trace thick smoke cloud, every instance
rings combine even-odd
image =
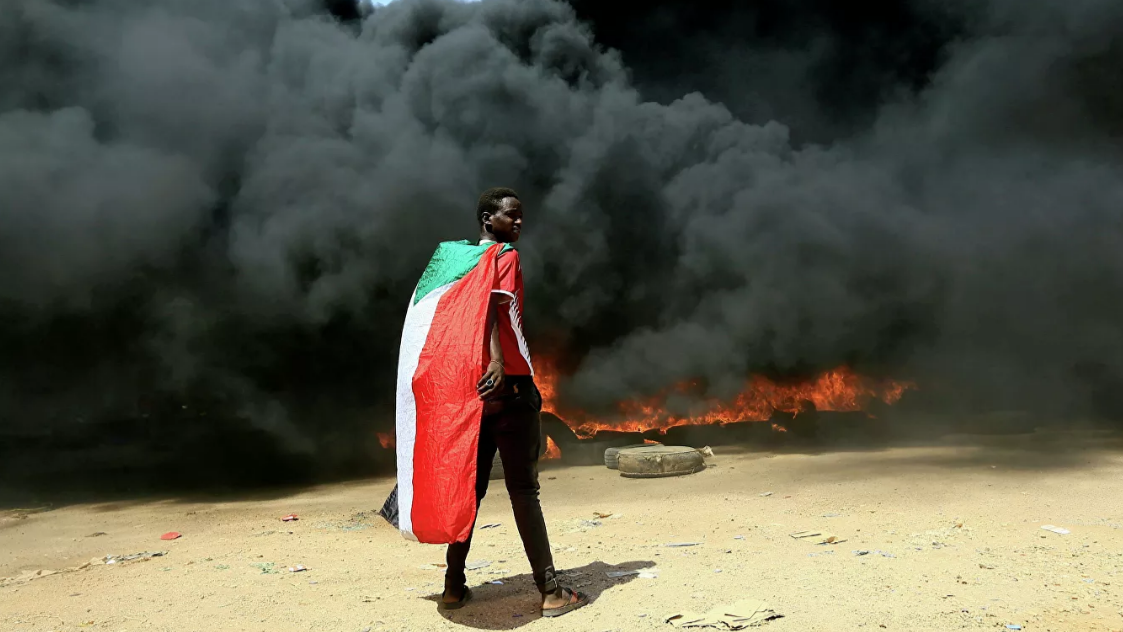
[[[527,320],[535,350],[549,351],[572,376],[564,391],[573,404],[605,410],[624,397],[654,393],[686,377],[702,380],[711,395],[729,394],[750,371],[795,375],[847,363],[869,373],[913,377],[925,384],[954,384],[956,396],[973,403],[1090,412],[1123,375],[1123,184],[1118,139],[1123,127],[1123,7],[1114,2],[895,3],[890,10],[848,17],[814,2],[736,9],[723,29],[704,37],[690,29],[707,25],[660,3],[625,30],[578,2],[404,0],[342,22],[317,3],[291,0],[19,1],[0,20],[0,339],[4,349],[0,417],[8,436],[98,443],[113,429],[173,443],[177,458],[223,445],[233,459],[273,449],[341,470],[370,463],[376,429],[389,429],[398,331],[411,288],[436,241],[471,236],[474,197],[484,187],[505,183],[522,191],[530,213],[523,257],[530,298]]]
[[[966,14],[939,2],[875,0],[864,2],[834,2],[830,0],[755,0],[751,2],[649,2],[642,13],[615,12],[610,4],[591,0],[573,0],[579,19],[595,23],[598,43],[625,51],[627,63],[645,96],[669,102],[695,90],[724,105],[740,120],[761,124],[774,120],[784,122],[796,142],[828,142],[870,126],[884,101],[922,89],[942,61],[941,56],[948,42],[964,33]]]

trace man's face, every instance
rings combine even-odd
[[[519,240],[523,218],[523,210],[519,200],[508,196],[503,201],[501,209],[485,218],[485,222],[491,223],[491,234],[498,243],[513,243]]]

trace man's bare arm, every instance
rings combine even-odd
[[[493,293],[489,302],[488,319],[490,334],[489,349],[490,361],[487,368],[477,384],[477,391],[482,399],[488,399],[501,390],[505,379],[503,353],[500,341],[498,322],[498,306],[502,295]]]

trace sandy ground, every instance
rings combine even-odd
[[[559,567],[569,571],[572,582],[596,598],[589,607],[556,620],[542,620],[503,488],[495,485],[483,508],[480,523],[502,523],[478,532],[472,557],[491,564],[469,574],[478,599],[462,612],[439,614],[433,599],[441,585],[442,548],[407,543],[374,513],[393,485],[389,479],[334,485],[281,495],[217,502],[178,499],[64,507],[43,512],[5,511],[0,525],[0,626],[2,630],[304,631],[423,630],[671,630],[664,617],[681,610],[702,611],[746,597],[762,599],[785,616],[763,627],[778,631],[1007,629],[1012,624],[1027,630],[1121,630],[1123,544],[1123,447],[1115,436],[1038,434],[1029,436],[944,441],[944,445],[816,454],[769,454],[720,449],[705,472],[676,479],[628,480],[605,468],[544,466],[543,500]],[[164,550],[167,555],[146,561],[87,567],[29,580],[29,571],[68,569],[100,556]],[[814,529],[846,540],[836,545],[817,545],[788,534]],[[609,579],[606,571],[641,569],[649,573]],[[1072,530],[1067,536],[1041,530],[1047,523]],[[183,538],[165,543],[158,536],[173,529]],[[299,513],[299,522],[282,523],[281,515]],[[307,566],[307,572],[289,573],[295,563]],[[691,547],[666,547],[681,542],[701,543]],[[598,521],[593,512],[613,514]]]

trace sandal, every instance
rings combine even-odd
[[[471,589],[464,585],[463,590],[464,590],[463,594],[459,600],[454,602],[447,602],[443,601],[443,593],[442,596],[442,600],[440,603],[440,609],[445,611],[456,610],[464,607],[473,597]]]
[[[563,593],[568,592],[570,597],[566,605],[555,608],[543,608],[541,612],[541,617],[558,617],[589,604],[589,597],[571,589],[559,587],[558,591]]]

